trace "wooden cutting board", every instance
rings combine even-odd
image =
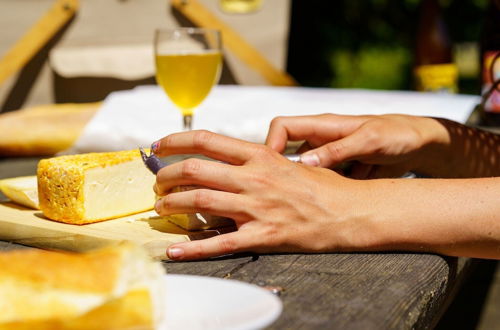
[[[166,249],[170,244],[213,236],[221,232],[214,230],[210,230],[199,232],[189,232],[171,223],[163,218],[158,217],[154,210],[116,219],[85,225],[75,225],[60,223],[46,219],[40,211],[30,209],[8,202],[2,202],[0,206],[0,240],[10,241],[24,245],[48,249],[54,249],[76,251],[84,251],[123,241],[131,241],[143,246],[154,259],[167,260]]]

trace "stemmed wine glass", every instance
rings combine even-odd
[[[172,28],[174,29],[157,30],[155,34],[154,49],[155,47],[156,80],[162,87],[172,102],[179,108],[183,116],[184,130],[191,130],[194,110],[206,97],[214,85],[219,81],[222,65],[221,39],[219,30],[199,28]]]

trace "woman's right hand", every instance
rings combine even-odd
[[[298,150],[301,154],[301,161],[306,164],[321,167],[332,168],[347,161],[354,161],[351,170],[351,177],[361,179],[367,178],[398,177],[409,171],[416,170],[425,174],[432,174],[432,167],[436,164],[430,164],[428,159],[433,159],[437,156],[442,156],[450,142],[447,130],[438,120],[430,118],[405,115],[351,116],[329,114],[289,117],[277,117],[272,121],[266,142],[268,146],[279,152],[284,152],[287,141],[306,141]]]

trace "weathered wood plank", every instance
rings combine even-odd
[[[263,286],[278,286],[284,289],[281,295],[284,306],[284,313],[270,329],[292,328],[297,329],[377,329],[396,328],[400,329],[423,328],[430,328],[445,306],[444,302],[457,282],[456,278],[466,274],[468,262],[458,264],[454,258],[446,259],[437,255],[387,253],[389,254],[332,254],[310,255],[266,255],[255,257],[244,255],[194,262],[167,262],[163,263],[169,273],[201,275],[235,279]],[[0,251],[27,247],[0,241]]]
[[[169,273],[190,274],[236,279],[263,286],[279,286],[285,289],[281,296],[284,306],[284,313],[270,329],[377,329],[396,328],[400,329],[423,328],[432,328],[462,279],[468,272],[471,261],[467,259],[445,258],[441,256],[426,254],[384,253],[363,254],[326,254],[310,255],[298,254],[264,255],[260,256],[242,255],[195,262],[167,262],[163,264]],[[36,159],[19,159],[0,162],[0,178],[32,174],[36,166]],[[19,245],[0,242],[0,251],[23,247]]]
[[[403,329],[431,327],[445,306],[444,302],[456,282],[456,277],[466,273],[469,263],[465,258],[459,265],[456,258],[445,258],[436,255],[418,254],[386,253],[388,254],[332,254],[310,255],[266,255],[247,260],[234,260],[236,264],[227,261],[211,261],[184,263],[166,263],[167,270],[174,273],[193,274],[227,277],[228,271],[226,267],[237,266],[230,272],[230,278],[264,286],[276,286],[284,288],[281,298],[284,304],[284,312],[280,318],[271,328],[276,329],[290,328],[299,329],[379,329],[394,328]],[[221,267],[214,272],[214,267]]]

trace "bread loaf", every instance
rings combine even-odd
[[[88,122],[100,107],[100,103],[87,103],[83,104],[57,104],[37,106],[21,110],[0,114],[0,155],[11,156],[32,156],[36,155],[47,156],[53,155],[71,147],[77,139]]]
[[[153,189],[155,177],[144,165],[137,150],[103,153],[94,153],[56,157],[42,160],[38,164],[37,175],[39,206],[45,216],[53,220],[75,224],[85,224],[132,214],[152,209],[155,202],[155,195]]]
[[[0,276],[0,329],[152,329],[163,320],[165,292],[164,268],[160,264],[151,260],[143,249],[128,243],[123,244],[85,253],[66,253],[37,250],[21,250],[0,253],[0,262],[2,269]]]

